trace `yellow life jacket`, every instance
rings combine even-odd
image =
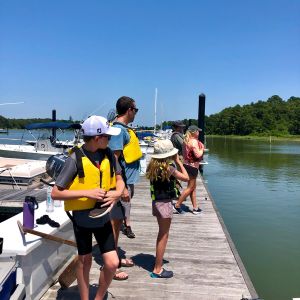
[[[82,177],[79,170],[77,175],[73,181],[68,188],[68,190],[85,190],[97,188],[101,188],[107,191],[116,188],[116,179],[115,172],[112,173],[111,163],[108,156],[106,154],[101,163],[100,168],[96,167],[82,152],[81,163],[82,161],[82,171],[87,175]],[[83,210],[92,208],[95,206],[96,200],[85,197],[80,198],[64,200],[65,211]],[[76,158],[78,162],[78,157],[76,154]],[[82,151],[77,148],[80,152]]]
[[[138,138],[133,130],[129,128],[127,128],[130,138],[129,142],[125,145],[123,149],[123,153],[124,159],[126,163],[130,163],[134,162],[138,160],[142,157],[142,152],[140,147]]]

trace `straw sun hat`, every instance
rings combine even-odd
[[[154,143],[154,154],[150,157],[157,159],[161,159],[165,158],[170,157],[178,153],[178,149],[175,148],[170,140],[158,140],[158,141]]]

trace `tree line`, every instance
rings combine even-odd
[[[300,97],[290,97],[286,102],[276,94],[265,101],[260,101],[242,106],[238,105],[226,108],[220,112],[209,116],[205,116],[205,134],[209,135],[213,134],[220,135],[239,135],[243,136],[248,135],[254,135],[263,136],[270,135],[275,136],[300,135]],[[197,124],[197,120],[194,119],[186,120],[182,120],[186,125],[193,124]],[[172,121],[168,121],[163,125],[171,125]]]
[[[0,128],[7,129],[24,129],[26,124],[27,125],[33,123],[45,123],[50,122],[53,120],[49,118],[40,118],[20,119],[12,119],[6,118],[0,115]],[[69,120],[58,120],[56,121],[63,122],[71,122],[70,118]]]
[[[275,136],[296,135],[300,135],[300,97],[290,97],[286,102],[276,94],[265,101],[260,101],[242,106],[238,105],[226,108],[220,112],[209,116],[205,116],[205,134],[228,135],[270,135]],[[11,128],[22,129],[26,124],[42,122],[50,122],[52,119],[8,119],[0,115],[0,128]],[[197,124],[197,120],[193,119],[185,119],[181,121],[187,125]],[[163,127],[171,126],[173,121],[167,121],[163,123]],[[61,121],[70,122],[71,118],[68,120],[59,120]],[[149,127],[146,129],[154,129]]]
[[[211,115],[206,118],[206,134],[233,135],[271,135],[275,136],[294,135],[300,135],[300,98],[296,97],[290,97],[286,102],[276,94],[265,101],[260,101],[242,106],[238,105],[224,109],[219,113]]]

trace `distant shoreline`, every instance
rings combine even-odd
[[[253,140],[268,141],[285,141],[300,142],[300,136],[290,136],[292,135],[286,136],[257,136],[249,135],[245,136],[231,135],[206,135],[206,137],[226,138],[233,139]]]

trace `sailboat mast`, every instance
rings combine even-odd
[[[157,120],[156,122],[157,110],[157,88],[155,88],[155,100],[154,107],[155,105],[154,110],[154,119],[155,117],[154,122],[154,135],[156,132],[156,128]]]

